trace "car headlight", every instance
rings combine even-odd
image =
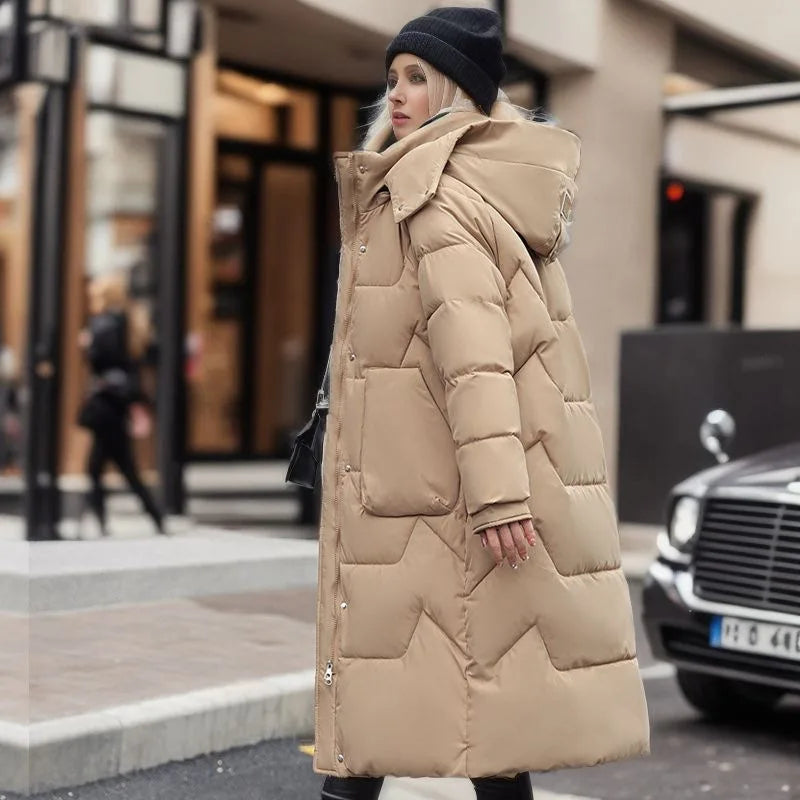
[[[696,534],[700,507],[700,502],[694,497],[682,497],[675,503],[669,525],[669,534],[672,544],[679,549],[685,548],[691,541]]]

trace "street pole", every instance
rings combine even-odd
[[[69,102],[67,87],[52,85],[47,87],[37,123],[37,155],[35,173],[35,222],[32,228],[33,235],[30,286],[29,343],[27,359],[27,384],[29,392],[26,426],[25,487],[24,508],[28,540],[45,540],[58,538],[56,527],[59,516],[58,470],[60,355],[62,304],[62,262],[64,238],[63,212],[65,199]]]

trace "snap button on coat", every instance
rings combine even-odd
[[[586,359],[559,254],[567,240],[562,198],[574,196],[580,141],[568,131],[524,120],[501,120],[470,112],[450,112],[381,151],[335,154],[341,213],[342,252],[334,327],[330,406],[325,432],[319,550],[314,770],[327,774],[479,777],[601,763],[645,753],[650,749],[647,709],[637,661],[632,614],[598,420],[593,406]],[[496,569],[491,553],[473,542],[475,532],[531,517],[537,530],[537,544],[523,570]],[[359,371],[346,368],[349,347],[358,353]],[[346,615],[336,611],[345,596],[354,601]],[[370,241],[371,259],[358,258],[365,241]],[[342,468],[353,477],[338,481]]]

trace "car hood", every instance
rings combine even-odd
[[[791,483],[800,483],[800,441],[760,452],[754,455],[737,460],[730,463],[714,467],[695,474],[675,487],[674,493],[703,495],[710,489],[722,487],[762,488],[786,491]],[[800,500],[800,484],[797,489]]]

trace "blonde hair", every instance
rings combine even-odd
[[[417,59],[417,63],[425,76],[428,88],[429,106],[428,112],[429,118],[444,112],[459,111],[479,111],[478,107],[469,95],[453,80],[423,59]],[[390,91],[389,85],[376,101],[366,108],[373,109],[369,115],[366,132],[362,139],[359,149],[377,151],[385,147],[392,133],[391,116],[389,97]],[[529,109],[513,104],[504,91],[500,88],[497,99],[490,110],[490,116],[494,119],[525,119],[551,124],[553,119],[540,109]]]

